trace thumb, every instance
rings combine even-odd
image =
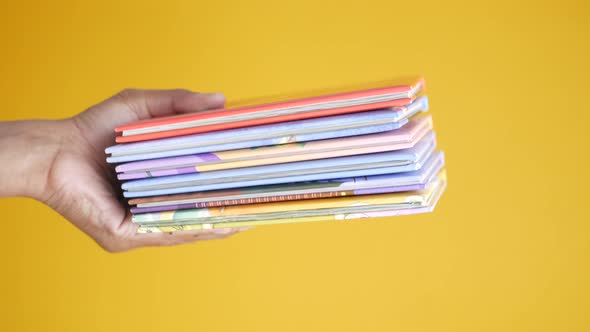
[[[146,119],[156,117],[199,111],[218,108],[222,108],[225,103],[225,98],[223,94],[219,93],[198,93],[183,89],[167,90],[145,90],[127,89],[122,91],[113,98],[120,102],[122,102],[135,113],[139,119]]]

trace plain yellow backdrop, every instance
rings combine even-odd
[[[0,11],[0,120],[68,117],[124,88],[177,88],[224,92],[230,101],[369,82],[417,74],[425,75],[440,145],[447,153],[449,186],[435,213],[380,220],[259,227],[226,240],[179,247],[143,249],[116,255],[103,252],[96,244],[47,207],[28,199],[0,199],[2,230],[0,242],[0,331],[590,331],[589,131],[590,15],[585,1],[278,1],[102,1],[3,1]]]

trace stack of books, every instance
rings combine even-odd
[[[236,227],[285,223],[338,220],[405,215],[432,211],[446,186],[443,152],[437,151],[432,119],[428,112],[428,100],[424,92],[424,81],[420,79],[408,84],[390,86],[239,108],[216,110],[141,121],[116,128],[118,144],[106,149],[108,163],[118,163],[116,169],[125,198],[129,198],[134,222],[140,225],[138,231],[144,233]]]

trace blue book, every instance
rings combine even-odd
[[[139,197],[154,196],[201,191],[295,182],[335,179],[359,176],[366,176],[414,171],[419,170],[433,152],[436,146],[435,134],[431,132],[412,148],[398,151],[298,162],[214,171],[202,173],[170,176],[129,181],[122,184],[125,197]]]

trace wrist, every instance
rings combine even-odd
[[[57,120],[29,120],[0,123],[0,155],[5,164],[0,166],[0,177],[2,184],[0,191],[0,196],[22,196],[42,200],[48,190],[47,181],[52,164],[58,155],[63,143],[63,121]]]

